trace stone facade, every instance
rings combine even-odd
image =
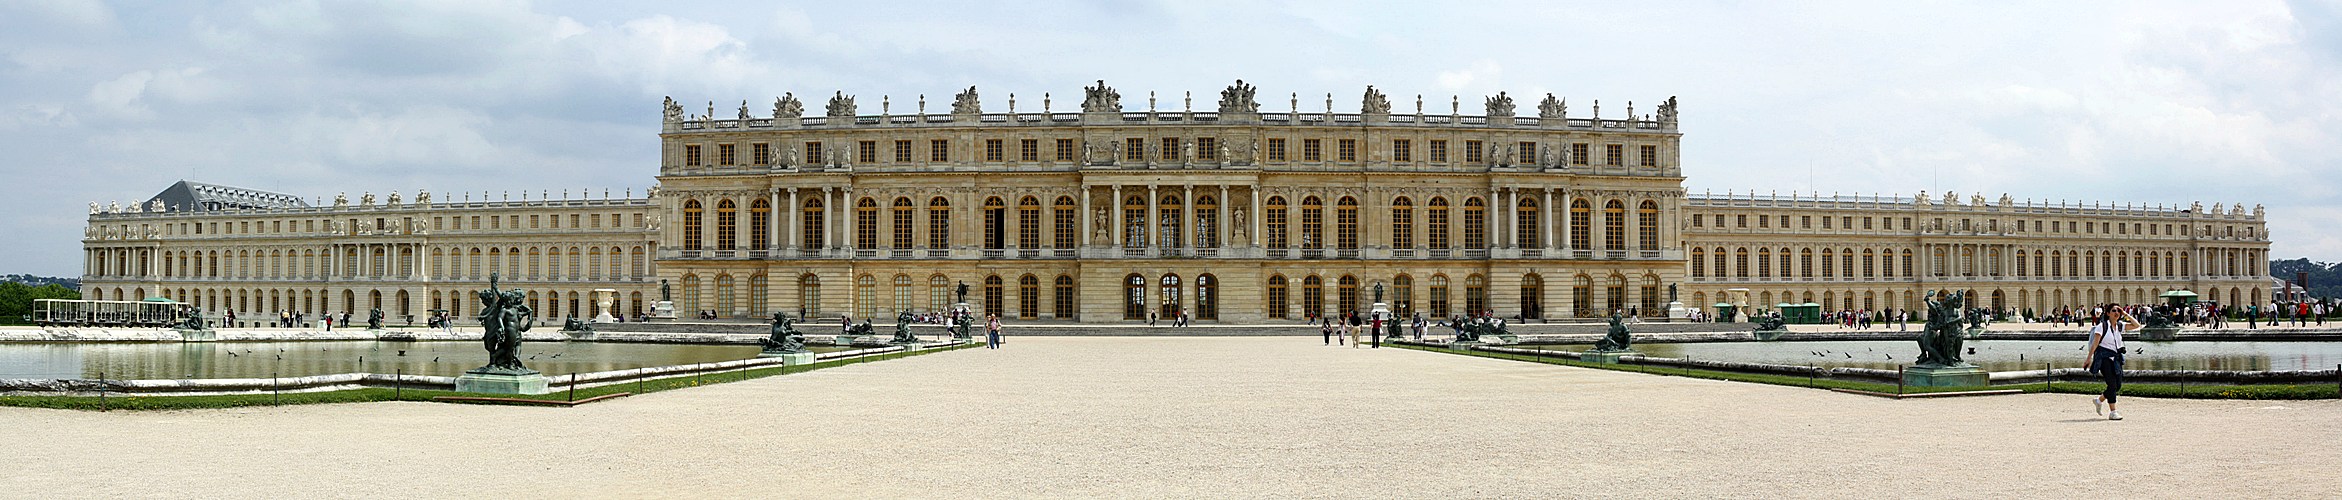
[[[955,114],[788,116],[712,120],[670,104],[662,135],[659,208],[670,223],[659,235],[659,277],[677,283],[677,309],[744,318],[777,307],[812,316],[892,317],[899,311],[935,311],[950,305],[950,290],[965,281],[978,311],[1013,318],[1119,322],[1186,312],[1201,321],[1261,322],[1368,309],[1377,283],[1397,310],[1449,316],[1479,309],[1546,317],[1589,316],[1607,308],[1664,304],[1661,289],[1684,278],[1679,223],[1683,200],[1674,109],[1623,119],[1512,116],[1510,96],[1489,97],[1486,114],[1260,113],[1242,83],[1223,92],[1220,111],[1120,111],[1118,94],[1103,85],[1089,88],[1082,113],[984,113],[972,88],[955,99]],[[1388,110],[1369,90],[1364,109]]]
[[[1685,304],[1704,309],[1719,301],[1768,309],[1779,303],[1818,303],[1826,311],[1902,308],[1922,311],[1925,290],[1969,291],[1972,305],[2019,312],[2106,303],[2151,303],[2165,290],[2190,290],[2207,300],[2231,304],[2262,304],[2268,299],[2266,214],[2257,206],[2248,211],[2240,205],[2158,207],[2019,202],[2006,195],[1990,201],[1974,194],[1964,199],[1950,192],[1935,200],[1923,193],[1915,197],[1693,195],[1688,201],[1689,282],[1683,291]],[[1747,296],[1725,292],[1745,288]]]
[[[423,323],[430,309],[447,309],[463,320],[474,314],[472,292],[486,287],[490,273],[499,273],[501,287],[528,290],[533,307],[544,317],[593,316],[597,311],[590,292],[600,287],[620,290],[614,310],[632,315],[647,311],[657,292],[653,259],[655,224],[653,204],[648,198],[432,202],[427,199],[376,204],[369,194],[354,204],[344,199],[331,206],[212,210],[160,207],[156,210],[99,210],[91,215],[85,241],[84,296],[91,299],[134,300],[159,296],[193,303],[215,319],[232,310],[244,324],[272,322],[279,311],[308,313],[309,318],[346,312],[361,323],[370,308],[382,308],[388,324]]]

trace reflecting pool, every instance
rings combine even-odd
[[[0,378],[97,378],[102,370],[109,379],[252,378],[287,377],[358,372],[453,376],[487,363],[487,353],[477,341],[382,342],[378,341],[316,341],[302,342],[143,343],[0,343]],[[761,350],[755,345],[716,345],[566,342],[528,342],[520,347],[524,365],[551,375],[754,358]],[[825,346],[808,346],[817,353],[843,349]]]

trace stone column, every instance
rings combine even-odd
[[[781,242],[786,241],[781,233],[788,225],[786,221],[788,210],[781,205],[781,194],[779,189],[767,189],[766,195],[771,205],[766,223],[766,237],[762,243],[764,248],[770,251],[776,251],[782,248]],[[768,259],[774,254],[768,253]]]
[[[1217,243],[1213,248],[1225,248],[1229,243],[1228,230],[1226,226],[1227,214],[1234,206],[1233,201],[1229,196],[1229,190],[1227,185],[1223,184],[1218,186],[1218,202],[1213,221],[1214,233],[1213,241]]]
[[[1081,243],[1076,247],[1084,247],[1096,244],[1091,235],[1094,233],[1093,223],[1094,213],[1092,207],[1092,189],[1084,184],[1081,188],[1079,212],[1076,217],[1079,230],[1076,241]]]
[[[1250,226],[1248,234],[1248,246],[1255,248],[1262,248],[1265,237],[1262,233],[1263,226],[1262,219],[1266,216],[1263,212],[1264,202],[1263,191],[1258,183],[1249,186],[1248,196],[1251,209],[1248,220]]]
[[[1197,246],[1193,243],[1200,239],[1193,223],[1196,219],[1195,206],[1195,191],[1192,184],[1182,185],[1183,211],[1177,227],[1181,228],[1181,237],[1175,246],[1186,250],[1192,255],[1192,249]]]
[[[777,210],[786,221],[778,224],[788,232],[787,238],[788,244],[785,250],[793,252],[800,248],[802,244],[801,237],[802,230],[801,225],[801,207],[799,207],[798,188],[793,187],[787,188],[788,196],[788,204],[785,209]]]
[[[1554,203],[1554,189],[1550,188],[1539,189],[1545,219],[1541,221],[1542,232],[1542,240],[1537,242],[1539,247],[1551,251],[1558,247],[1560,231],[1554,228],[1561,225],[1558,221],[1565,218],[1567,213],[1566,208]]]
[[[1108,204],[1109,214],[1108,222],[1112,227],[1110,233],[1114,235],[1108,246],[1114,248],[1119,248],[1125,245],[1128,240],[1127,224],[1120,219],[1124,216],[1121,212],[1122,196],[1122,189],[1121,185],[1114,185],[1112,189],[1111,197]]]
[[[1166,245],[1162,240],[1161,220],[1159,207],[1158,186],[1154,184],[1147,184],[1147,198],[1143,201],[1146,208],[1146,219],[1143,225],[1144,232],[1142,236],[1149,240],[1145,246],[1151,248],[1162,247]]]

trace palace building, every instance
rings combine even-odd
[[[460,306],[494,272],[515,287],[541,293],[558,316],[594,314],[579,296],[599,287],[621,289],[618,313],[644,313],[667,282],[677,314],[759,319],[776,310],[814,317],[884,318],[948,308],[961,282],[978,312],[1012,319],[1121,323],[1184,314],[1208,323],[1280,322],[1366,310],[1378,294],[1398,312],[1443,317],[1481,311],[1531,318],[1587,318],[1619,310],[1664,316],[1671,287],[1693,308],[1715,301],[1821,303],[1825,309],[1911,307],[1921,289],[1971,289],[2011,308],[2144,300],[2165,289],[2189,289],[2228,301],[2259,300],[2267,242],[2260,210],[2078,207],[2009,201],[1686,196],[1675,100],[1605,118],[1599,100],[1575,117],[1564,100],[1545,95],[1534,117],[1518,116],[1509,95],[1488,96],[1471,116],[1452,98],[1449,113],[1395,112],[1388,97],[1369,86],[1356,113],[1313,112],[1261,112],[1254,87],[1238,81],[1209,110],[1161,109],[1151,95],[1144,111],[1129,111],[1103,82],[1085,89],[1079,108],[1060,112],[1045,94],[1037,111],[1010,98],[1003,112],[989,112],[973,87],[956,95],[949,112],[894,114],[887,98],[869,115],[841,91],[814,117],[790,94],[759,118],[743,103],[733,118],[688,114],[671,99],[664,107],[656,188],[645,198],[474,202],[371,200],[316,208],[287,195],[184,182],[129,210],[91,208],[85,290],[104,298],[160,295],[243,312],[385,310],[391,318]]]

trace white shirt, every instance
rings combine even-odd
[[[2091,327],[2091,333],[2100,336],[2097,347],[2119,351],[2123,348],[2122,337],[2122,330],[2117,326],[2123,323],[2102,323]]]

